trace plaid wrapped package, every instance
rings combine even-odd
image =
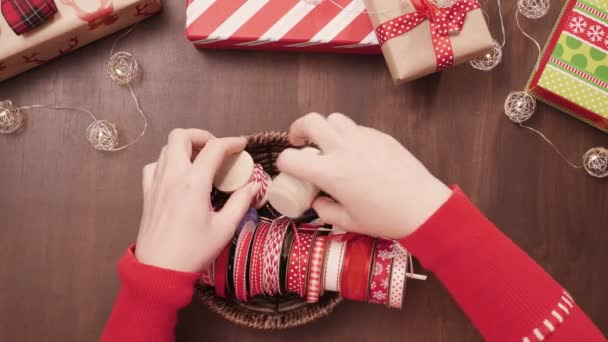
[[[1,0],[4,15],[0,17],[0,81],[4,80],[56,58],[146,18],[160,11],[161,7],[160,0],[57,0],[51,5],[51,0]],[[14,12],[16,4],[23,4],[27,2],[31,4],[42,4],[46,2],[48,6],[56,6],[58,13],[45,24],[36,29],[21,35],[16,34],[22,29],[26,30],[29,26],[34,27],[35,22],[30,19],[31,23],[19,24],[24,17],[8,15],[9,10]]]
[[[554,29],[545,47],[537,71],[533,73],[528,85],[528,91],[541,101],[550,105],[600,129],[608,132],[608,0],[568,0]]]
[[[197,48],[220,48],[254,50],[275,50],[370,54],[381,54],[377,39],[367,14],[362,0],[342,0],[324,1],[318,4],[301,0],[188,0],[187,13],[187,37]]]
[[[16,34],[20,35],[29,31],[37,27],[52,17],[57,12],[57,8],[53,0],[1,0],[1,12],[7,22],[11,28]]]

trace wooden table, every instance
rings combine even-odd
[[[143,66],[144,78],[136,90],[152,123],[143,141],[123,152],[108,154],[91,150],[83,136],[88,120],[74,112],[28,111],[27,130],[16,136],[0,136],[0,216],[2,220],[0,234],[0,341],[93,341],[100,335],[119,288],[114,265],[137,232],[141,208],[141,166],[156,159],[170,129],[177,127],[202,127],[222,136],[274,129],[286,129],[295,118],[310,111],[347,113],[358,122],[393,134],[446,183],[459,183],[482,210],[509,236],[567,288],[604,333],[608,333],[608,274],[604,263],[608,260],[608,185],[566,165],[538,136],[513,124],[502,113],[503,100],[509,91],[523,88],[537,56],[531,44],[518,33],[514,20],[514,1],[504,2],[508,40],[503,64],[490,74],[474,70],[466,65],[401,86],[393,87],[382,57],[226,51],[196,51],[184,37],[185,1],[167,1],[164,13],[145,22],[120,45],[135,55]],[[440,341],[479,341],[480,336],[434,276],[425,282],[412,282],[408,287],[404,310],[396,311],[373,305],[343,302],[331,316],[309,326],[282,332],[266,333],[234,327],[196,303],[184,310],[177,331],[178,341],[220,340],[225,341],[370,341],[375,340]],[[103,67],[115,35],[1,84],[0,95],[21,104],[54,103],[78,104],[94,110],[99,116],[117,123],[126,137],[136,136],[141,124],[128,93],[107,79]],[[591,146],[608,145],[607,135],[542,104],[530,124],[550,136],[566,155],[576,159]],[[536,22],[523,24],[539,39],[545,42],[562,2],[554,2],[548,16]],[[491,18],[496,18],[496,6],[490,5]],[[498,34],[497,20],[493,20],[493,33]]]

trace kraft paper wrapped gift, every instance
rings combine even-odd
[[[72,51],[94,41],[142,20],[160,11],[161,7],[160,0],[54,0],[58,11],[51,19],[27,33],[20,35],[15,34],[1,14],[0,17],[0,81],[7,79]]]
[[[439,8],[425,0],[364,0],[371,20],[379,39],[383,53],[391,74],[395,83],[403,83],[444,69],[452,65],[460,64],[488,53],[493,48],[493,41],[478,3],[474,0],[458,0],[451,8]]]

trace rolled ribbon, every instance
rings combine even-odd
[[[263,258],[264,246],[270,227],[270,222],[262,221],[259,224],[255,234],[252,246],[252,252],[250,260],[250,266],[249,270],[250,276],[249,286],[250,285],[249,293],[251,297],[263,294],[262,272],[263,266]]]
[[[288,292],[298,294],[300,297],[304,297],[306,289],[306,277],[308,269],[309,252],[313,243],[314,233],[304,231],[300,231],[294,238],[292,249],[288,260],[287,275],[287,288]]]
[[[347,242],[328,238],[327,243],[324,272],[323,270],[323,290],[337,292],[340,290],[341,277]]]
[[[222,251],[215,261],[216,266],[214,270],[215,288],[216,295],[223,298],[226,298],[226,288],[227,268],[229,260],[229,255],[232,247],[232,243],[229,243]]]
[[[389,286],[393,259],[393,250],[394,242],[389,240],[377,240],[372,276],[369,291],[368,302],[373,303],[387,305],[388,303]]]
[[[368,289],[370,279],[372,256],[374,248],[374,239],[370,237],[362,235],[357,235],[356,237],[349,239],[346,249],[340,290],[342,297],[351,300],[365,302],[367,301]]]
[[[306,299],[308,303],[315,303],[318,301],[321,289],[321,275],[325,253],[327,237],[323,235],[318,234],[314,242],[310,262],[310,269],[307,284]]]
[[[247,269],[249,262],[249,253],[256,224],[253,220],[244,223],[239,235],[236,247],[233,270],[234,274],[233,274],[235,293],[237,299],[243,302],[247,302],[248,298]]]

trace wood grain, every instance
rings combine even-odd
[[[121,153],[109,154],[93,151],[84,140],[87,118],[72,112],[28,111],[27,129],[17,136],[0,136],[0,216],[2,220],[0,232],[0,341],[94,341],[100,335],[119,287],[114,266],[128,244],[135,239],[141,208],[140,174],[142,166],[156,158],[170,130],[176,127],[201,127],[223,136],[273,129],[285,129],[297,117],[310,111],[347,113],[360,123],[392,133],[445,182],[459,184],[494,222],[567,288],[604,333],[608,333],[608,316],[604,314],[608,303],[608,274],[604,264],[608,257],[608,201],[606,181],[597,180],[569,167],[536,136],[510,123],[500,110],[507,92],[523,87],[536,59],[533,46],[516,31],[513,13],[515,1],[504,1],[508,39],[503,65],[488,74],[463,66],[398,87],[393,87],[382,57],[226,51],[196,51],[184,37],[185,1],[167,2],[164,13],[142,24],[120,45],[138,57],[145,74],[136,90],[151,121],[150,131],[140,143]],[[478,341],[482,339],[434,277],[427,281],[410,284],[403,312],[357,303],[344,303],[329,317],[308,327],[281,332],[266,333],[236,328],[200,306],[192,305],[183,311],[177,331],[178,341],[317,341],[395,341]],[[86,106],[104,118],[116,122],[128,138],[136,135],[141,125],[127,91],[110,82],[102,70],[115,35],[1,84],[0,95],[21,104],[58,102]],[[576,158],[593,145],[608,146],[607,135],[542,104],[531,124],[553,138],[566,155]],[[564,1],[555,1],[547,18],[524,24],[537,39],[545,41]],[[489,4],[490,17],[496,18],[496,6]],[[492,25],[494,34],[499,34],[497,18]]]

